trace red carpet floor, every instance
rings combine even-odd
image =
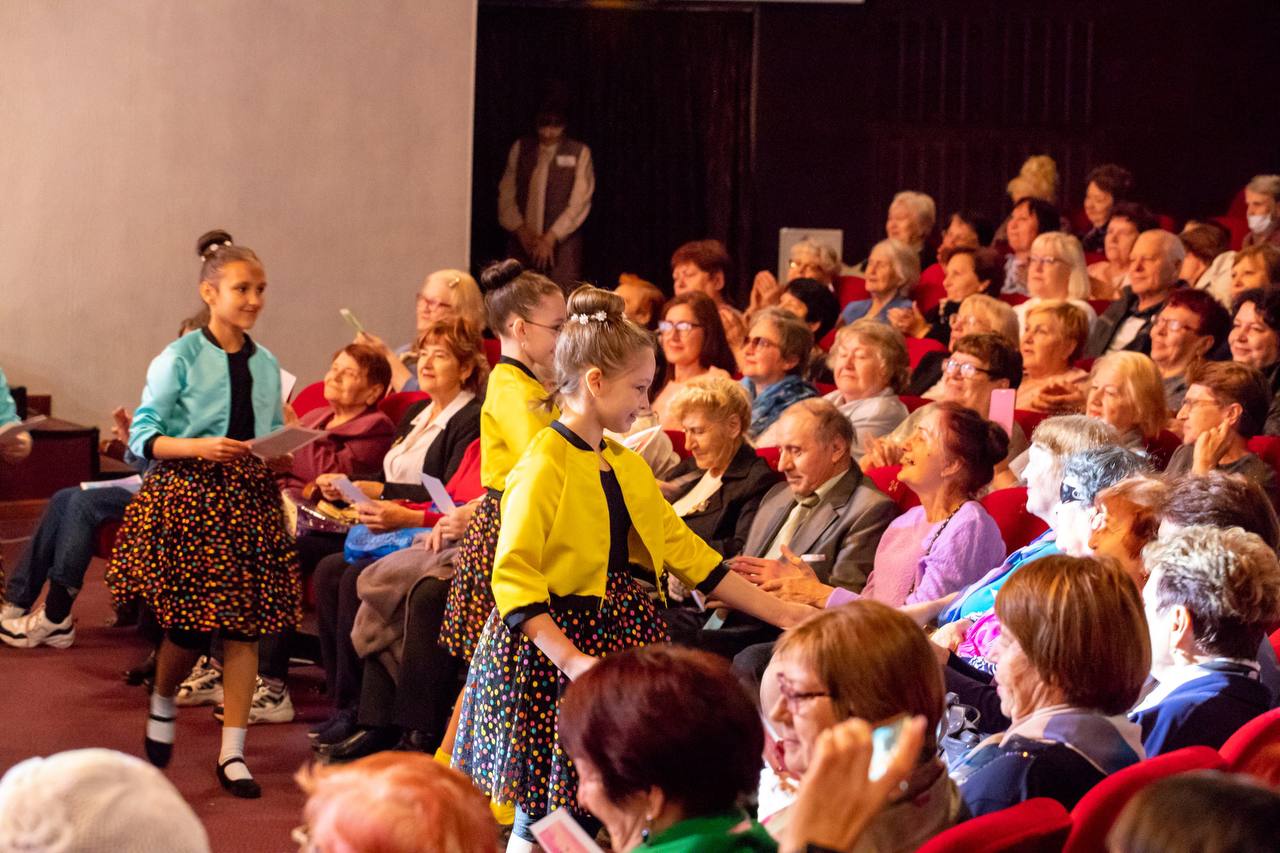
[[[76,605],[77,636],[75,645],[68,650],[21,650],[0,646],[0,772],[27,757],[83,747],[105,747],[140,756],[148,698],[143,688],[125,686],[120,672],[141,660],[148,650],[133,630],[104,627],[111,610],[102,578],[104,564],[96,559]],[[290,829],[301,823],[302,796],[291,777],[310,757],[306,728],[327,715],[321,671],[312,667],[292,670],[290,687],[298,715],[294,723],[251,726],[247,746],[248,762],[264,790],[261,800],[239,800],[222,791],[213,772],[221,733],[209,707],[181,709],[173,762],[165,773],[204,822],[214,853],[274,853],[297,850],[290,840]],[[12,567],[18,554],[6,547],[6,563]]]

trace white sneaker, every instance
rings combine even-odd
[[[26,610],[19,605],[7,602],[0,606],[0,621],[14,619],[26,615]]]
[[[295,710],[286,684],[273,687],[258,676],[248,719],[248,724],[269,723],[288,723],[295,719]],[[219,704],[212,715],[219,722],[223,721],[223,705]]]
[[[218,704],[223,701],[222,671],[211,664],[207,656],[201,656],[186,679],[181,683],[175,698],[176,705],[186,707]]]
[[[74,620],[70,614],[62,623],[53,623],[46,618],[44,609],[41,608],[29,614],[0,620],[0,641],[11,646],[21,648],[32,648],[42,645],[63,649],[70,647],[75,639]]]

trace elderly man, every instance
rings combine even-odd
[[[1178,284],[1178,273],[1185,255],[1185,248],[1177,236],[1159,229],[1144,231],[1135,243],[1130,256],[1129,285],[1123,288],[1120,298],[1113,303],[1094,324],[1085,348],[1085,357],[1096,358],[1107,353],[1123,350],[1149,353],[1151,345],[1151,327],[1169,295]]]
[[[1280,212],[1277,201],[1280,196],[1280,175],[1256,175],[1245,188],[1246,213],[1250,233],[1243,239],[1243,248],[1265,243],[1269,243],[1280,246]]]
[[[779,469],[787,480],[773,487],[762,500],[740,556],[729,561],[730,568],[755,583],[802,573],[806,565],[826,584],[860,592],[871,572],[879,539],[896,513],[896,506],[869,481],[849,456],[854,437],[851,424],[832,403],[814,397],[795,404],[780,417]],[[741,615],[716,612],[702,631],[697,644],[730,658],[750,644],[773,640],[778,630]]]
[[[1231,327],[1231,319],[1225,308],[1207,292],[1190,288],[1179,288],[1172,293],[1157,316],[1150,333],[1151,340],[1150,357],[1160,371],[1170,412],[1175,413],[1180,409],[1187,390],[1186,372],[1195,363],[1206,357],[1225,344]]]

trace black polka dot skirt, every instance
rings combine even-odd
[[[450,586],[439,640],[441,647],[463,662],[470,662],[488,618],[495,606],[492,590],[492,574],[500,523],[500,498],[490,491],[483,498],[466,529],[454,560],[455,574]]]

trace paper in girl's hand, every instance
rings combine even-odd
[[[292,393],[297,381],[297,377],[281,367],[280,373],[282,402],[286,403],[290,400]]]
[[[325,436],[325,431],[295,426],[284,426],[266,435],[249,441],[251,452],[263,459],[272,459],[287,455]]]
[[[530,828],[538,843],[546,853],[603,853],[603,851],[576,821],[568,809],[558,809],[533,824]]]
[[[345,476],[334,478],[332,484],[341,493],[345,501],[353,506],[363,504],[370,504],[374,501],[366,495]]]
[[[456,506],[441,480],[423,472],[421,478],[422,482],[439,511],[444,514],[454,511]]]
[[[43,415],[35,415],[25,420],[10,423],[0,427],[0,444],[6,443],[12,441],[16,441],[18,436],[48,419]]]

